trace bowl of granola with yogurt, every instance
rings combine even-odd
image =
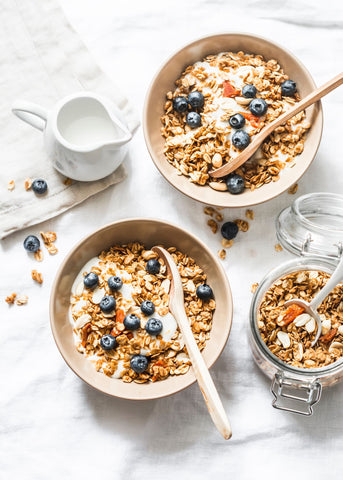
[[[216,361],[225,345],[231,328],[232,302],[230,287],[222,267],[207,247],[194,236],[174,225],[160,221],[143,219],[130,219],[116,222],[100,229],[83,240],[72,250],[63,263],[56,277],[51,296],[50,310],[51,324],[55,340],[62,355],[67,363],[77,375],[90,385],[101,391],[114,396],[136,400],[157,398],[174,393],[192,384],[195,380],[181,334],[168,305],[170,283],[164,263],[151,248],[155,245],[163,245],[172,255],[178,267],[184,288],[185,308],[195,339],[209,367]]]
[[[320,102],[290,119],[286,124],[277,128],[264,142],[252,158],[229,176],[217,179],[212,177],[209,172],[228,163],[238,155],[264,127],[285,112],[316,87],[307,69],[290,52],[270,41],[253,35],[228,33],[199,39],[179,51],[164,64],[153,80],[146,97],[143,126],[146,143],[154,163],[165,178],[175,187],[188,196],[204,203],[224,207],[240,207],[254,205],[271,199],[288,189],[302,176],[312,162],[320,143],[323,119]]]

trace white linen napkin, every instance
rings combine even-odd
[[[13,232],[55,216],[102,190],[124,179],[126,174],[123,165],[108,177],[94,182],[74,182],[70,185],[65,185],[63,176],[54,170],[44,150],[42,133],[23,123],[11,113],[11,104],[18,98],[38,103],[48,109],[52,107],[57,100],[75,91],[86,90],[94,91],[108,97],[122,110],[131,131],[135,130],[139,122],[127,99],[97,66],[75,32],[66,20],[60,6],[53,0],[23,0],[25,1],[1,2],[0,14],[2,27],[0,31],[2,74],[0,80],[0,130],[2,137],[2,144],[0,178],[0,239]],[[41,199],[31,191],[25,191],[24,184],[26,177],[32,178],[44,178],[48,183],[48,195]],[[8,182],[15,181],[15,190],[8,190]]]

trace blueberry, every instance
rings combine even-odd
[[[109,313],[111,312],[115,309],[116,305],[116,301],[114,297],[112,296],[104,296],[100,302],[99,306],[103,313]]]
[[[154,318],[150,318],[146,324],[145,327],[146,332],[151,335],[159,335],[161,332],[163,328],[163,324],[161,320]]]
[[[33,235],[28,235],[30,236],[26,237],[23,243],[25,250],[27,250],[29,252],[36,252],[39,250],[40,246],[40,241],[37,237]]]
[[[232,128],[239,129],[243,128],[245,124],[245,119],[243,115],[239,113],[236,114],[230,117],[229,122],[229,123]]]
[[[227,187],[228,191],[232,194],[239,194],[243,192],[245,188],[245,184],[244,180],[240,175],[236,174],[232,174],[227,177],[226,182]]]
[[[104,335],[100,340],[100,345],[102,349],[106,351],[114,349],[118,344],[116,338],[113,336],[109,334],[108,335]]]
[[[140,326],[140,319],[137,315],[133,314],[129,314],[125,316],[124,321],[124,325],[127,330],[132,330],[130,331],[137,330]]]
[[[250,137],[248,133],[243,130],[237,130],[232,136],[232,143],[238,150],[242,150],[246,148],[249,145],[250,141]]]
[[[285,80],[281,85],[281,94],[284,96],[292,96],[296,93],[297,89],[297,87],[295,82],[291,80]]]
[[[197,128],[201,125],[201,117],[199,113],[192,111],[193,112],[189,112],[186,117],[186,122],[192,129]]]
[[[239,229],[236,223],[228,221],[229,222],[224,223],[221,228],[221,233],[224,238],[228,240],[231,240],[235,238],[236,237],[239,230]]]
[[[134,372],[139,373],[143,373],[148,367],[149,362],[146,356],[142,355],[138,354],[140,355],[135,355],[131,358],[130,365],[130,366]]]
[[[201,284],[203,285],[199,285],[196,290],[197,297],[203,300],[208,300],[211,298],[213,298],[213,292],[210,286],[206,284]]]
[[[191,92],[188,96],[188,102],[193,109],[199,109],[203,107],[204,105],[204,97],[202,93],[198,91],[193,91],[195,92]]]
[[[161,266],[159,261],[155,259],[149,259],[146,265],[146,270],[151,274],[158,274],[160,270],[160,266]]]
[[[46,181],[42,179],[35,179],[32,183],[32,190],[37,194],[44,194],[47,190],[48,186]]]
[[[265,100],[264,100],[260,98],[256,98],[251,101],[249,105],[249,109],[253,115],[254,115],[258,117],[262,116],[266,113],[268,106]]]
[[[257,90],[255,86],[251,84],[247,84],[246,86],[245,84],[242,90],[242,93],[245,98],[255,98],[256,96]]]
[[[177,97],[173,100],[173,108],[176,112],[181,113],[183,113],[187,111],[188,109],[188,103],[186,98],[181,96]]]
[[[118,276],[111,276],[110,278],[109,276],[107,283],[108,283],[108,287],[113,291],[117,291],[120,290],[123,285],[123,283],[120,277]]]
[[[141,311],[146,315],[150,316],[151,315],[155,312],[155,307],[153,303],[153,302],[146,300],[148,301],[143,301],[141,305],[140,306]]]
[[[85,276],[83,280],[84,284],[85,287],[89,289],[92,288],[94,288],[99,282],[98,275],[95,273],[91,272],[86,275]]]

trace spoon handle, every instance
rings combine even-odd
[[[183,336],[192,365],[197,381],[206,403],[208,410],[213,421],[218,430],[225,439],[229,439],[231,437],[232,433],[230,424],[222,403],[211,376],[195,340],[186,315],[183,304],[175,304],[172,309]]]
[[[256,136],[247,148],[240,153],[237,157],[228,163],[217,169],[209,172],[210,176],[217,178],[222,177],[232,172],[238,168],[250,158],[256,151],[265,139],[268,136],[278,127],[283,124],[295,115],[302,111],[336,88],[343,83],[343,72],[330,80],[320,87],[316,89],[299,102],[268,125],[258,134]]]
[[[338,284],[343,280],[343,256],[342,256],[334,272],[331,276],[327,282],[325,286],[312,300],[309,305],[312,309],[316,311],[319,306],[328,295],[334,288]]]

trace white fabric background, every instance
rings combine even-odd
[[[179,194],[157,172],[150,159],[140,129],[132,142],[127,179],[60,216],[41,225],[13,235],[1,242],[0,294],[1,370],[0,478],[45,479],[77,478],[146,479],[198,478],[266,479],[338,477],[341,471],[343,441],[342,384],[324,391],[322,399],[311,419],[277,411],[272,408],[268,381],[253,363],[246,339],[251,283],[260,280],[269,269],[291,256],[287,252],[274,252],[275,237],[274,220],[279,210],[296,198],[287,194],[254,209],[255,218],[248,233],[240,234],[224,263],[232,287],[234,300],[234,322],[229,342],[212,373],[232,422],[233,436],[229,442],[223,441],[212,425],[199,391],[196,385],[172,397],[144,403],[128,402],[107,397],[86,386],[67,367],[56,349],[49,327],[48,306],[50,286],[58,265],[74,243],[97,227],[116,219],[133,216],[150,216],[174,221],[197,235],[216,251],[220,242],[206,227],[201,205]],[[162,61],[176,49],[197,37],[219,31],[248,31],[261,34],[285,45],[303,61],[319,85],[342,70],[343,8],[341,1],[288,0],[241,0],[236,2],[221,0],[159,1],[63,0],[62,4],[68,18],[99,64],[141,110],[148,83]],[[322,142],[315,161],[301,181],[297,195],[312,191],[343,192],[341,126],[343,95],[341,88],[323,100],[325,124]],[[39,232],[41,228],[57,231],[59,253],[54,258],[46,255],[43,264],[37,264],[23,251],[22,242],[27,234]],[[3,300],[11,290],[29,294],[29,303],[22,307],[8,307]],[[42,271],[45,280],[41,288],[32,282],[29,271],[35,267]],[[241,217],[244,211],[225,211],[225,220]]]

